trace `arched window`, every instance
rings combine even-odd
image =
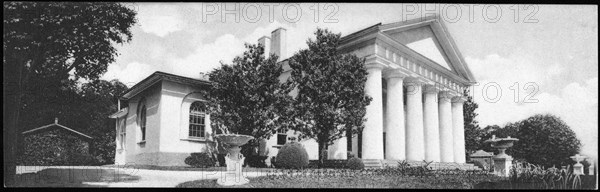
[[[146,131],[146,106],[144,105],[141,110],[140,113],[140,127],[142,135],[142,141],[145,141]]]
[[[141,135],[141,141],[145,141],[146,135],[146,127],[147,115],[146,100],[145,98],[141,98],[138,104],[138,126],[140,127]]]
[[[189,120],[189,137],[204,137],[205,135],[205,119],[206,113],[202,102],[197,101],[192,103],[190,107]]]

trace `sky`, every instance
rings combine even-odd
[[[334,32],[346,35],[378,23],[385,24],[437,14],[443,21],[478,83],[471,88],[474,99],[479,105],[477,119],[481,127],[489,125],[503,125],[525,119],[535,114],[552,114],[558,116],[571,127],[583,144],[582,154],[598,159],[598,7],[594,5],[528,5],[412,4],[391,4],[309,3],[305,4],[267,3],[128,3],[124,4],[136,11],[138,23],[132,28],[133,38],[131,42],[116,46],[120,54],[102,78],[107,80],[118,79],[130,87],[155,71],[161,71],[196,78],[200,72],[208,72],[224,63],[231,63],[232,59],[244,51],[244,43],[257,43],[257,39],[268,34],[277,27],[287,28],[287,57],[306,46],[306,39],[313,37],[317,27],[328,28]]]

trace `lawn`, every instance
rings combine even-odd
[[[407,188],[430,189],[470,189],[474,188],[476,184],[484,182],[494,182],[503,180],[505,179],[489,174],[485,174],[479,173],[475,174],[467,171],[455,171],[451,174],[437,173],[439,174],[432,173],[421,176],[401,175],[395,175],[385,171],[356,171],[342,170],[341,173],[316,174],[298,174],[291,176],[287,174],[276,176],[266,176],[253,178],[249,178],[250,182],[248,184],[232,187],[241,188]],[[197,180],[179,184],[177,187],[189,187],[194,188],[198,187],[205,188],[216,188],[225,187],[217,184],[215,180]]]

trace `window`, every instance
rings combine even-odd
[[[140,112],[140,127],[142,135],[142,141],[145,141],[146,131],[146,106],[143,106]]]
[[[286,143],[287,139],[287,130],[283,129],[279,129],[277,132],[277,145],[284,145]]]
[[[206,114],[202,103],[198,101],[192,103],[190,107],[189,120],[189,137],[204,137],[205,135],[205,120]]]
[[[119,120],[118,122],[119,122],[120,131],[119,133],[120,141],[120,145],[121,149],[125,149],[126,145],[126,122],[125,124],[126,119],[125,118],[127,117],[124,117],[123,120]]]

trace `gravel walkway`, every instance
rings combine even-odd
[[[37,180],[31,178],[52,178],[51,186],[62,186],[61,182],[66,184],[63,186],[86,187],[174,187],[179,184],[184,182],[203,179],[216,179],[225,174],[221,171],[174,171],[125,168],[94,166],[17,166],[17,174],[27,174],[29,180],[36,180],[33,182],[27,182],[27,186],[31,185],[42,186],[49,182],[45,179],[43,183]],[[266,176],[266,172],[243,172],[246,177]]]

